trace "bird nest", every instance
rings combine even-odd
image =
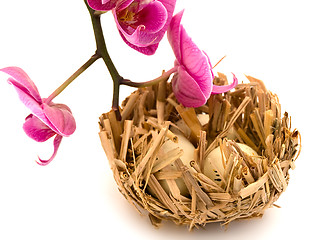
[[[100,134],[101,142],[109,161],[116,182],[120,191],[139,212],[143,209],[147,210],[152,224],[158,227],[162,220],[171,220],[177,224],[187,224],[190,229],[212,222],[227,224],[234,220],[257,217],[261,217],[266,209],[270,208],[289,184],[289,169],[294,168],[294,163],[300,152],[300,133],[296,130],[291,131],[291,120],[287,113],[281,116],[281,107],[277,96],[266,89],[265,85],[260,80],[247,76],[249,83],[240,84],[232,91],[222,94],[212,95],[205,105],[198,108],[186,108],[177,102],[172,91],[171,83],[164,81],[155,86],[139,89],[131,94],[123,103],[121,109],[122,121],[117,121],[113,110],[100,116]],[[216,85],[227,85],[227,77],[220,73],[214,80]]]

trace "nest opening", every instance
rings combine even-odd
[[[261,217],[266,209],[272,206],[286,188],[289,181],[289,169],[294,168],[294,163],[300,152],[300,133],[296,130],[291,131],[291,119],[287,112],[281,117],[281,106],[276,95],[268,91],[261,80],[248,76],[249,82],[240,84],[232,91],[222,94],[212,95],[205,105],[198,108],[186,108],[177,102],[172,91],[171,83],[164,81],[154,86],[136,90],[123,102],[121,112],[123,120],[117,121],[113,110],[100,116],[100,136],[102,145],[107,155],[116,182],[120,191],[137,210],[144,209],[148,211],[152,224],[158,227],[162,220],[170,220],[178,224],[187,224],[190,229],[212,222],[227,224],[234,220],[255,217]],[[227,85],[227,77],[220,73],[214,80],[217,85]]]

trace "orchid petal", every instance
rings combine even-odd
[[[177,13],[172,19],[168,29],[167,34],[168,40],[172,48],[176,58],[176,59],[180,65],[181,63],[181,53],[180,42],[181,44],[180,36],[181,38],[180,29],[180,24],[183,14],[184,11],[180,11],[182,12]]]
[[[199,90],[207,99],[210,97],[212,89],[213,74],[211,70],[211,65],[208,56],[202,51],[201,51],[188,35],[185,30],[181,24],[181,19],[183,15],[183,11],[181,11],[172,18],[170,26],[168,30],[168,40],[171,45],[173,50],[176,57],[176,64],[184,67],[184,68],[197,84],[198,84]],[[181,76],[181,82],[183,79]],[[184,102],[181,103],[185,104]]]
[[[176,0],[159,0],[157,1],[161,2],[166,9],[167,11],[167,19],[165,24],[161,30],[157,33],[158,35],[159,42],[163,37],[166,32],[167,31],[173,16],[174,8],[175,10]]]
[[[38,103],[33,97],[28,94],[22,89],[13,85],[14,86],[16,91],[18,94],[19,98],[24,105],[35,115],[40,118],[44,120],[45,116],[42,109],[41,104]]]
[[[117,9],[121,10],[128,7],[134,0],[118,0],[116,6]]]
[[[158,47],[159,43],[162,39],[166,32],[169,26],[172,19],[176,3],[176,0],[159,0],[167,10],[167,19],[165,24],[161,30],[157,32],[157,34],[156,38],[152,38],[154,39],[153,44],[152,44],[145,48],[138,48],[140,47],[134,48],[134,49],[142,53],[147,52],[148,54],[146,55],[151,55],[155,53]]]
[[[166,21],[168,17],[167,11],[163,4],[158,1],[155,1],[148,4],[143,8],[141,10],[137,15],[138,20],[138,24],[143,26],[148,32],[153,33],[160,31],[166,23]]]
[[[27,117],[25,122],[23,126],[23,128],[25,132],[29,137],[38,142],[42,142],[46,141],[50,138],[56,134],[56,132],[55,132],[45,124],[38,118],[32,114]]]
[[[26,107],[29,108],[32,113],[39,118],[45,123],[47,123],[46,121],[46,117],[43,112],[42,106],[41,106],[43,102],[36,86],[26,73],[20,68],[16,67],[9,67],[0,70],[10,75],[8,82],[13,85],[15,89],[18,94],[19,98]]]
[[[130,43],[123,35],[119,30],[120,35],[125,43],[130,47],[139,52],[146,55],[153,55],[156,51],[158,47],[159,43],[153,44],[146,47],[139,47],[135,45]]]
[[[165,24],[168,16],[166,8],[158,1],[154,1],[144,6],[142,9],[138,10],[133,7],[128,7],[128,9],[122,11],[131,11],[135,16],[136,21],[130,21],[120,20],[119,18],[122,14],[122,12],[117,10],[113,12],[116,16],[116,23],[118,28],[120,32],[125,38],[129,42],[134,45],[138,47],[145,47],[159,42],[157,32],[161,30]]]
[[[191,76],[195,79],[206,98],[209,98],[211,93],[213,77],[209,61],[207,56],[197,46],[188,35],[182,25],[180,28],[181,32],[181,39],[180,37],[181,45],[181,55],[182,57],[181,62],[185,67]]]
[[[58,134],[64,136],[69,136],[75,132],[76,126],[75,120],[71,112],[71,111],[66,105],[62,104],[56,104],[50,103],[50,105],[44,102],[43,106],[43,110],[45,115],[48,120],[47,125]]]
[[[56,135],[56,136],[53,142],[54,147],[54,151],[51,157],[47,160],[43,160],[38,157],[38,159],[37,163],[42,166],[46,166],[47,165],[53,160],[56,155],[62,140],[62,136],[60,135]]]
[[[115,1],[110,0],[105,1],[97,0],[87,0],[89,6],[93,9],[99,11],[108,11],[112,9],[116,6],[115,3]]]
[[[198,84],[194,79],[184,68],[183,66],[179,66],[178,69],[177,73],[172,80],[172,88],[176,98],[181,103],[186,107],[197,107],[201,106],[205,104],[207,100],[206,96],[203,94]]]
[[[234,74],[232,72],[233,76],[233,83],[229,85],[223,86],[221,86],[213,85],[212,94],[218,94],[222,93],[227,92],[232,89],[236,86],[237,86],[238,82],[238,80]]]
[[[131,4],[134,0],[87,0],[88,3],[91,8],[98,11],[107,11],[111,10],[117,6],[118,6],[122,9],[126,7]]]
[[[33,99],[40,104],[42,103],[42,100],[36,86],[30,78],[21,68],[15,67],[9,67],[1,69],[0,70],[1,71],[9,75],[10,77],[7,81],[14,86],[14,87],[19,89],[26,95]]]

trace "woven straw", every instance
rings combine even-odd
[[[281,117],[281,108],[277,96],[270,92],[260,80],[247,76],[249,83],[239,85],[231,92],[211,96],[206,105],[198,108],[186,108],[177,102],[172,92],[171,83],[164,81],[155,86],[139,89],[133,93],[124,101],[121,109],[122,121],[117,121],[113,111],[103,114],[100,119],[100,135],[101,141],[120,191],[133,206],[141,213],[146,209],[153,225],[159,226],[162,220],[171,220],[177,224],[186,224],[191,229],[212,222],[227,224],[234,220],[257,217],[261,217],[266,209],[274,205],[280,194],[286,190],[289,179],[289,169],[294,168],[294,163],[300,152],[300,133],[296,130],[290,131],[291,122],[287,112]],[[193,156],[184,165],[182,157],[184,150],[177,147],[165,153],[161,150],[164,144],[170,141],[177,143],[182,132],[195,148]],[[205,175],[205,160],[212,150],[218,147],[221,153],[220,168],[213,169],[216,179]],[[239,142],[249,146],[258,153],[258,157],[251,156],[242,151]],[[218,86],[227,84],[226,75],[219,73],[214,81]],[[202,125],[199,120],[199,114],[209,116],[209,121]],[[181,181],[187,192],[181,191]]]

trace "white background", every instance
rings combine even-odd
[[[63,140],[56,159],[46,167],[38,166],[34,161],[38,155],[44,158],[50,156],[52,149],[51,142],[39,144],[28,138],[21,128],[28,111],[19,101],[13,88],[6,83],[7,76],[0,74],[0,239],[106,239],[112,235],[120,239],[277,239],[318,235],[315,217],[320,216],[317,194],[319,163],[318,140],[319,126],[318,121],[319,63],[320,49],[318,1],[272,0],[264,1],[250,0],[204,0],[194,1],[178,0],[176,12],[185,8],[183,23],[187,31],[200,48],[204,49],[214,63],[227,54],[227,58],[214,70],[226,73],[234,72],[240,81],[245,80],[244,73],[265,80],[265,85],[279,96],[282,106],[292,117],[293,128],[298,128],[302,134],[303,146],[302,153],[296,163],[297,169],[292,171],[289,187],[277,203],[282,209],[270,208],[262,219],[232,222],[226,232],[217,224],[189,233],[186,228],[166,223],[158,230],[151,226],[146,215],[140,216],[118,191],[98,137],[98,117],[111,107],[112,84],[106,69],[101,61],[97,62],[65,90],[55,101],[67,104],[72,110],[77,122],[77,130],[74,135]],[[8,66],[18,66],[24,69],[37,85],[42,97],[46,97],[90,57],[96,49],[88,13],[82,0],[57,0],[48,2],[37,0],[0,1],[0,68]],[[173,66],[174,57],[165,37],[155,55],[151,57],[144,56],[127,47],[119,37],[111,12],[102,17],[109,52],[122,75],[135,81],[144,81],[157,77],[163,69],[169,70]],[[122,87],[121,100],[133,89]]]

